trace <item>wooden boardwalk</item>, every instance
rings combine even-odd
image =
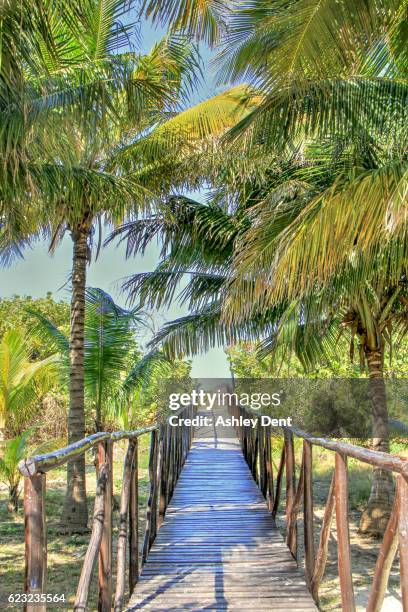
[[[128,610],[254,610],[317,610],[302,576],[268,513],[265,502],[247,466],[236,438],[220,438],[195,439],[183,469],[167,512],[128,606]]]

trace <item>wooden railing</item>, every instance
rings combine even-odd
[[[394,503],[381,545],[376,564],[367,607],[367,612],[379,612],[382,606],[394,557],[399,548],[401,595],[404,612],[408,612],[408,459],[395,455],[373,451],[340,441],[314,437],[295,428],[283,428],[284,441],[275,483],[273,474],[271,426],[261,426],[260,421],[254,429],[251,425],[238,425],[236,429],[246,461],[265,498],[274,520],[278,513],[284,476],[286,483],[286,542],[294,558],[298,561],[297,516],[303,507],[305,576],[310,591],[317,604],[319,600],[319,589],[325,570],[332,519],[336,515],[338,569],[340,584],[342,611],[351,612],[355,610],[351,561],[348,516],[348,479],[347,458],[352,457],[362,462],[395,473],[396,483]],[[335,466],[325,507],[318,545],[315,551],[314,531],[312,451],[314,445],[335,452]],[[295,435],[303,440],[302,457],[298,482],[296,484],[296,474],[294,440]],[[257,413],[245,407],[231,406],[229,410],[232,416],[254,418]]]
[[[114,611],[119,612],[124,605],[126,566],[126,550],[129,545],[128,562],[129,593],[133,591],[139,575],[139,566],[144,564],[161,523],[192,441],[192,428],[185,425],[181,418],[179,426],[170,426],[167,422],[132,431],[121,431],[113,433],[97,433],[57,451],[23,460],[18,467],[25,478],[24,491],[25,540],[25,590],[28,596],[47,593],[47,539],[45,497],[46,487],[46,473],[53,469],[79,457],[92,448],[97,447],[97,484],[91,533],[77,589],[74,610],[81,611],[86,609],[93,572],[98,557],[99,563],[99,581],[98,610],[105,612],[112,610],[112,573],[113,568],[112,549],[113,445],[120,440],[129,440],[124,462],[120,507],[116,567],[116,587],[114,599]],[[138,439],[147,432],[151,435],[150,444],[149,469],[150,490],[146,512],[146,525],[141,556],[139,560],[138,449]],[[26,604],[26,610],[46,611],[46,605],[35,603],[35,597],[27,597],[34,602]],[[189,406],[179,413],[179,417],[192,417],[193,409]]]

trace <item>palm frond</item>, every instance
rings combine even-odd
[[[186,110],[179,113],[165,122],[159,125],[148,134],[122,150],[118,153],[117,161],[130,168],[133,160],[133,164],[140,163],[140,159],[153,163],[168,156],[183,157],[199,146],[205,139],[219,137],[246,115],[258,102],[253,97],[251,92],[246,86],[238,86],[225,91]]]
[[[392,160],[378,168],[363,170],[350,177],[339,177],[337,181],[316,196],[311,190],[305,199],[296,197],[289,207],[260,207],[254,211],[256,222],[246,234],[236,258],[236,270],[230,284],[229,312],[233,317],[234,305],[244,287],[248,298],[246,305],[237,302],[237,311],[242,308],[241,316],[247,316],[251,310],[269,306],[284,299],[292,299],[316,291],[319,286],[331,284],[334,274],[343,286],[347,274],[350,291],[368,280],[375,282],[376,274],[381,275],[386,268],[388,282],[398,284],[406,266],[405,242],[406,226],[404,207],[407,187],[406,183],[407,171],[405,163]]]
[[[396,79],[385,76],[367,77],[357,75],[348,77],[337,77],[314,80],[310,79],[298,80],[274,88],[266,95],[261,103],[230,130],[227,137],[233,140],[241,137],[249,148],[260,143],[268,147],[272,146],[283,149],[296,143],[301,139],[312,139],[323,138],[337,134],[351,137],[373,131],[383,137],[389,138],[396,144],[407,141],[406,121],[407,115],[408,82],[405,78]]]
[[[288,2],[280,0],[271,4],[262,0],[251,0],[240,4],[230,13],[229,26],[220,60],[223,69],[221,73],[223,79],[234,80],[251,75],[259,84],[270,89],[273,83],[290,78],[298,79],[356,72],[367,50],[374,47],[387,31],[392,28],[403,2],[399,1],[373,0],[358,5],[352,0],[342,0],[338,2],[322,2],[318,0],[295,0]],[[397,18],[401,22],[401,14]]]
[[[165,2],[154,0],[144,0],[142,7],[142,12],[152,19],[153,23],[157,22],[163,25],[169,25],[172,29],[181,31],[190,36],[195,36],[198,40],[202,40],[211,46],[218,42],[225,27],[225,14],[228,9],[228,3],[217,0],[194,0],[188,3],[175,0],[166,0]]]

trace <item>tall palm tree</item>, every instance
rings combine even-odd
[[[177,160],[173,147],[177,143],[181,155],[180,139],[184,138],[184,142],[191,138],[191,128],[187,135],[178,122],[188,121],[192,111],[187,111],[159,126],[144,138],[140,138],[144,132],[155,127],[161,116],[167,117],[183,84],[183,73],[189,74],[191,60],[183,43],[177,38],[164,40],[154,48],[150,56],[143,56],[135,70],[146,71],[152,81],[165,82],[168,88],[161,102],[154,98],[149,101],[142,97],[143,109],[138,123],[125,119],[125,125],[116,130],[113,125],[108,135],[92,135],[90,141],[74,134],[68,135],[67,141],[73,141],[69,148],[74,154],[74,162],[69,162],[69,168],[67,173],[56,164],[49,170],[57,175],[56,182],[60,182],[60,188],[45,208],[45,227],[52,235],[52,248],[60,240],[67,229],[70,233],[73,243],[70,355],[71,355],[69,432],[71,442],[84,437],[84,350],[83,346],[86,269],[90,260],[92,239],[95,231],[99,231],[100,241],[102,222],[115,224],[156,201],[162,189],[162,174],[158,172],[157,163],[151,160],[151,154],[161,147],[161,155],[167,159],[164,152],[173,151],[171,165],[165,169],[165,182],[170,185],[180,181],[197,183],[196,172],[184,165],[180,180],[172,170]],[[212,112],[216,119],[207,129],[217,130],[227,122],[231,123],[236,106],[240,104],[240,97],[227,93],[212,101]],[[79,474],[76,467],[72,461],[67,468],[73,473]],[[70,516],[68,509],[74,507],[70,501],[66,508],[65,516]],[[67,482],[76,482],[70,474]],[[195,139],[202,139],[203,135],[201,131]],[[75,510],[74,516],[77,521],[79,511]],[[50,218],[55,220],[52,224],[47,223]],[[77,496],[72,492],[69,499]]]
[[[233,129],[230,135],[238,147],[244,145],[249,156],[260,146],[283,156],[313,142],[340,141],[362,151],[337,178],[305,203],[301,213],[276,237],[276,214],[263,205],[257,210],[258,222],[242,244],[234,266],[232,290],[223,312],[229,322],[245,320],[260,309],[268,309],[287,300],[313,301],[313,296],[325,292],[328,298],[328,312],[341,306],[345,308],[344,325],[351,325],[353,334],[359,336],[363,361],[367,364],[373,384],[374,444],[380,450],[388,450],[386,408],[382,378],[384,345],[391,340],[393,327],[404,334],[407,226],[405,214],[408,172],[406,157],[407,135],[407,106],[406,1],[374,0],[358,5],[348,0],[324,2],[304,0],[267,3],[256,1],[237,3],[227,16],[228,27],[220,57],[220,78],[231,81],[243,78],[258,88],[263,101]],[[374,477],[371,501],[361,526],[363,530],[380,530],[387,514],[380,509],[377,521],[368,518],[377,508],[378,490],[387,488],[384,474],[378,472]],[[178,15],[179,2],[158,3],[153,0],[147,5],[156,18]],[[194,2],[187,10],[192,16],[198,7]],[[212,3],[203,3],[200,10],[205,12]]]
[[[27,34],[32,60],[18,56],[25,69],[24,97],[30,112],[19,110],[16,142],[8,146],[14,123],[6,124],[5,136],[6,156],[10,163],[3,183],[2,248],[3,261],[9,260],[12,246],[17,253],[29,242],[45,234],[51,237],[50,248],[54,250],[67,230],[73,242],[70,354],[70,409],[68,419],[69,443],[84,437],[84,307],[87,265],[90,260],[92,238],[103,222],[113,223],[155,199],[158,176],[155,160],[160,151],[174,154],[174,144],[178,145],[178,156],[195,141],[201,141],[207,134],[222,130],[233,123],[232,117],[241,103],[242,95],[228,92],[196,110],[181,116],[181,120],[173,116],[196,82],[200,67],[195,49],[186,39],[175,34],[155,45],[151,53],[144,57],[133,50],[120,51],[129,41],[130,25],[122,25],[119,18],[130,10],[131,5],[123,0],[107,3],[100,0],[88,0],[79,7],[61,7],[44,0],[50,19],[49,27],[41,29],[36,21],[28,23]],[[85,465],[82,459],[68,464],[68,488],[64,515],[70,530],[86,529]],[[3,116],[13,115],[17,97],[4,97]],[[171,175],[175,168],[174,159],[167,169],[167,184],[171,184]],[[204,110],[204,121],[199,115]]]
[[[218,206],[196,203],[181,199],[170,202],[168,214],[124,226],[117,231],[128,243],[129,253],[160,233],[164,242],[163,261],[154,273],[136,275],[127,280],[125,287],[133,296],[139,295],[151,306],[160,306],[172,300],[177,286],[185,275],[192,278],[180,295],[181,300],[189,300],[194,313],[166,325],[156,338],[156,342],[163,342],[171,355],[193,354],[217,344],[229,344],[239,340],[263,340],[261,354],[289,349],[295,350],[305,368],[311,368],[336,349],[341,328],[349,331],[350,353],[354,354],[354,341],[358,338],[361,366],[368,369],[372,391],[374,449],[388,451],[388,422],[383,367],[385,346],[392,344],[394,338],[402,339],[408,330],[407,289],[403,276],[395,286],[382,261],[378,261],[369,275],[364,261],[353,259],[342,273],[334,276],[323,286],[316,281],[309,293],[300,290],[302,278],[291,280],[289,263],[297,249],[308,249],[301,221],[305,209],[336,181],[345,180],[358,152],[354,149],[325,146],[318,148],[314,145],[306,156],[305,151],[286,164],[270,165],[264,187],[246,188],[248,202],[232,214]],[[391,503],[392,481],[385,472],[375,471],[369,503],[360,523],[363,531],[377,532],[387,520]],[[286,237],[294,226],[300,231],[294,247]],[[281,279],[286,290],[276,295],[276,282]],[[365,148],[359,155],[368,155]],[[282,264],[288,254],[289,260]]]

